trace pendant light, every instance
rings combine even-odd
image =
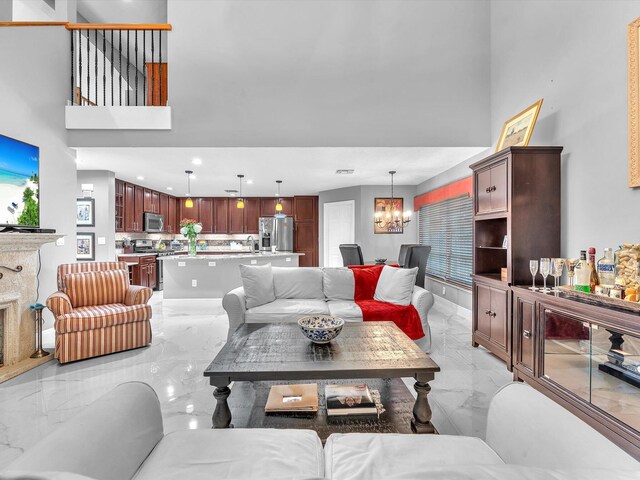
[[[403,213],[398,210],[388,211],[384,212],[377,210],[374,214],[374,224],[379,228],[385,228],[398,229],[403,227],[411,221],[411,212],[407,211]],[[387,172],[391,175],[391,206],[395,209],[394,184],[394,175],[398,172],[394,171]]]
[[[187,173],[188,184],[187,197],[184,204],[185,208],[193,208],[194,204],[192,198],[191,200],[190,186],[190,182],[191,176],[194,172],[190,170],[185,170],[186,175]]]
[[[237,176],[239,179],[239,197],[237,201],[236,206],[238,209],[244,209],[245,207],[245,203],[242,194],[242,180],[244,176],[245,175],[239,174]]]
[[[282,201],[280,195],[280,188],[282,181],[283,180],[276,180],[278,190],[277,197],[278,195],[277,201],[275,206],[276,214],[277,215],[279,215],[283,216],[285,215],[281,213],[283,209]]]

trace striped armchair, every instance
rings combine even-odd
[[[148,345],[151,341],[151,331],[150,320],[152,316],[151,306],[146,304],[153,293],[150,288],[130,285],[126,262],[92,262],[59,265],[57,272],[58,292],[52,294],[45,303],[55,316],[55,358],[64,363],[131,349]]]

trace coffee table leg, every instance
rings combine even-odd
[[[414,417],[411,422],[411,428],[413,433],[422,434],[431,434],[435,433],[435,428],[431,422],[432,412],[428,399],[428,395],[431,390],[431,388],[428,382],[416,381],[414,388],[418,394],[414,405],[413,412]]]
[[[213,395],[216,400],[216,406],[212,418],[212,423],[214,429],[232,428],[231,421],[232,416],[228,405],[227,400],[231,392],[230,388],[227,385],[222,387],[216,387],[213,393]]]

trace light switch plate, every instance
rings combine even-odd
[[[178,267],[184,267],[186,266],[186,262],[182,261],[179,261],[178,263]]]
[[[286,262],[291,262],[291,258],[290,257],[286,257],[286,261],[285,259]]]
[[[257,260],[251,260],[251,265],[255,265],[257,264]]]
[[[209,261],[208,264],[209,267],[214,267],[216,266],[216,262],[214,261]]]
[[[63,237],[60,238],[56,240],[56,245],[59,246],[64,246],[65,244],[65,238]]]
[[[105,245],[106,243],[106,237],[98,237],[97,242],[100,245]]]
[[[196,279],[192,279],[192,287],[197,287],[197,281]]]

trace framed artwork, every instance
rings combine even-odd
[[[95,234],[92,232],[88,232],[82,233],[78,232],[76,238],[76,260],[82,260],[91,261],[95,260]]]
[[[505,122],[496,148],[496,152],[512,146],[527,146],[537,119],[543,100],[541,99],[535,103]]]
[[[374,222],[374,234],[403,234],[403,227],[402,222],[395,223],[393,222],[389,222],[394,216],[395,212],[398,212],[401,219],[403,214],[403,198],[374,198],[374,218],[377,219],[379,218],[383,221],[379,224]]]
[[[640,91],[640,53],[639,48],[640,26],[640,17],[628,24],[628,186],[631,188],[640,187]]]
[[[95,227],[95,198],[77,198],[76,215],[76,222],[77,226],[82,227]]]

